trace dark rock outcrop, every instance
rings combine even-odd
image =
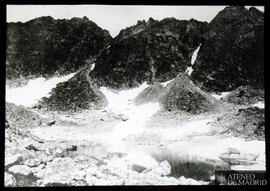
[[[102,29],[86,17],[82,18],[73,18],[70,20],[55,20],[51,17],[42,17],[31,20],[25,23],[18,22],[16,23],[7,23],[7,48],[6,77],[9,79],[16,78],[20,76],[29,76],[27,75],[41,76],[52,75],[56,73],[63,74],[74,72],[90,60],[95,59],[102,49],[108,46],[112,38],[108,32],[108,31]]]
[[[135,87],[145,81],[151,83],[155,81],[160,82],[169,80],[177,76],[180,72],[184,72],[190,64],[192,53],[199,45],[203,34],[207,29],[208,24],[204,22],[200,22],[192,19],[188,21],[184,20],[179,20],[172,18],[167,18],[160,21],[150,19],[146,22],[144,21],[138,22],[138,24],[121,31],[119,35],[116,37],[107,49],[101,52],[100,56],[96,59],[96,66],[90,76],[98,84],[115,88],[124,88]]]
[[[217,100],[207,93],[203,91],[199,88],[189,79],[187,75],[183,73],[183,74],[180,75],[174,80],[167,85],[160,94],[159,101],[162,107],[166,110],[172,111],[173,110],[180,110],[195,114],[209,111],[214,108],[217,102]]]
[[[258,89],[257,87],[247,86],[242,86],[238,88],[229,93],[225,98],[224,96],[224,100],[230,103],[239,104],[239,105],[254,104],[260,101],[264,101],[264,90],[262,89]]]
[[[264,14],[255,8],[246,9],[245,7],[235,7],[227,7],[216,15],[217,16],[210,22],[209,26],[210,30],[204,35],[204,39],[202,43],[196,60],[193,67],[192,80],[203,89],[208,91],[215,92],[230,91],[242,85],[255,84],[262,87],[264,78],[263,66],[264,64]]]
[[[136,105],[145,104],[145,103],[158,101],[159,96],[162,91],[163,87],[160,83],[156,82],[154,84],[148,87],[141,92],[136,96],[134,100],[133,100]]]
[[[99,90],[95,84],[91,82],[89,78],[89,74],[91,67],[91,65],[83,69],[70,79],[68,81],[60,83],[52,90],[51,94],[49,98],[44,97],[40,103],[50,110],[67,111],[76,111],[82,109],[87,109],[92,108],[97,109],[108,104],[108,102],[104,94]]]

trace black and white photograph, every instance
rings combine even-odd
[[[5,100],[4,187],[82,187],[87,186],[208,185],[264,185],[268,182],[263,178],[266,168],[264,54],[264,6],[200,5],[122,5],[90,4],[62,5],[29,4],[25,5],[7,4],[6,9]],[[252,173],[245,176],[231,176],[237,173]]]

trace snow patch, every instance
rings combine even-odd
[[[171,79],[171,80],[161,83],[162,86],[166,87],[167,85],[168,84],[174,80],[176,78]]]
[[[213,97],[219,100],[222,98],[226,97],[229,93],[232,93],[230,92],[222,92],[219,94],[211,94]]]
[[[201,44],[200,44],[193,53],[192,55],[191,62],[191,66],[187,68],[186,73],[188,73],[189,77],[191,75],[193,71],[192,67],[197,58],[197,55],[200,49]]]
[[[132,89],[120,91],[116,93],[112,91],[106,87],[101,87],[100,90],[106,97],[108,101],[108,104],[107,109],[111,110],[115,112],[126,113],[131,109],[132,101],[139,93],[149,86],[145,81],[143,84],[142,84],[138,87]]]
[[[30,107],[35,104],[43,97],[49,97],[51,90],[56,87],[57,84],[68,80],[73,77],[76,74],[74,73],[68,75],[60,77],[54,77],[48,80],[42,77],[30,80],[29,81],[26,86],[15,88],[10,88],[10,87],[6,85],[6,101],[9,102],[13,103],[17,105],[21,105],[23,106]]]
[[[256,103],[251,106],[256,107],[257,107],[261,109],[264,109],[265,107],[265,106],[264,102],[260,101]]]

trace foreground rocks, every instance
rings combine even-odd
[[[107,153],[100,158],[96,158],[97,155],[92,156],[84,152],[77,153],[78,149],[77,149],[82,143],[61,142],[57,141],[46,142],[39,138],[34,136],[28,131],[11,127],[12,128],[6,129],[5,152],[5,187],[40,186],[80,186],[103,185],[177,185],[186,184],[190,180],[183,177],[179,179],[170,176],[171,170],[171,166],[167,161],[163,161],[150,168],[146,168],[142,171],[140,173],[132,169],[132,164],[125,159],[126,155],[120,155],[116,153]],[[193,180],[193,184],[206,184],[205,182],[197,181]],[[38,150],[29,149],[29,148],[35,147]],[[32,147],[29,147],[29,142],[31,142]],[[90,147],[89,143],[86,147]]]

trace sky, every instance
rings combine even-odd
[[[149,17],[159,20],[168,17],[174,17],[181,20],[188,20],[192,18],[201,21],[205,21],[210,22],[216,15],[220,11],[226,7],[224,6],[137,6],[131,5],[127,6],[123,5],[7,5],[7,22],[16,22],[18,21],[25,22],[40,16],[51,16],[56,19],[69,19],[75,17],[79,17],[81,18],[85,16],[94,22],[99,26],[104,29],[108,30],[114,38],[120,31],[120,30],[125,28],[136,24],[138,20],[148,20]],[[255,7],[262,11],[264,11],[264,7]]]

